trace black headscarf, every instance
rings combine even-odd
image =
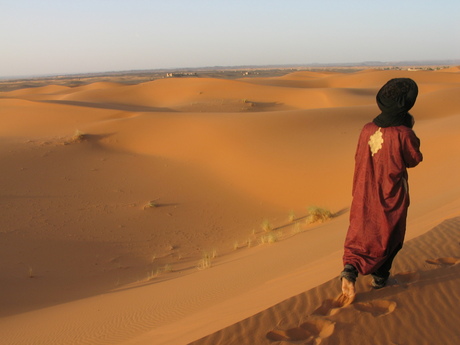
[[[408,112],[414,106],[418,93],[418,88],[416,83],[412,79],[406,78],[396,78],[390,80],[381,88],[376,97],[377,103],[382,113],[376,117],[373,121],[377,126],[382,127],[399,126],[403,125],[410,128],[413,126],[412,117]]]

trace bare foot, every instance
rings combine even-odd
[[[356,292],[355,287],[355,283],[353,282],[351,282],[345,278],[342,278],[342,292],[345,297],[351,300],[352,300],[355,298]]]

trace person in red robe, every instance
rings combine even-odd
[[[405,235],[407,211],[410,204],[407,168],[415,167],[422,161],[423,157],[420,151],[420,140],[413,131],[414,119],[408,112],[415,103],[418,92],[417,84],[410,78],[397,78],[389,81],[379,90],[376,98],[381,114],[363,128],[360,135],[355,156],[355,167],[352,192],[353,199],[350,211],[350,221],[348,231],[345,239],[343,260],[344,268],[340,276],[342,283],[342,292],[345,297],[352,300],[355,296],[355,284],[358,274],[366,275],[371,274],[373,278],[372,285],[375,289],[384,287],[389,277],[393,259],[402,247]]]

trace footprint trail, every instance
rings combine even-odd
[[[387,315],[391,313],[395,310],[397,305],[396,302],[387,300],[374,300],[376,301],[364,302],[354,304],[354,308],[359,311],[369,313],[376,317]]]
[[[313,312],[313,315],[326,316],[333,315],[340,311],[340,309],[345,307],[349,305],[353,302],[353,299],[347,297],[342,294],[340,295],[334,299],[327,299],[323,301],[322,305]]]
[[[312,319],[303,323],[297,327],[292,328],[287,330],[275,330],[268,332],[266,336],[269,340],[276,341],[308,341],[302,344],[316,344],[320,343],[321,339],[324,339],[332,335],[334,331],[335,323],[329,320],[321,319]]]
[[[444,258],[429,259],[425,260],[427,263],[435,265],[446,266],[452,266],[460,262],[460,258],[452,257],[442,257]]]

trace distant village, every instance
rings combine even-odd
[[[171,72],[165,74],[165,78],[171,78],[190,77],[197,77],[198,75],[198,73],[192,72]],[[255,71],[240,71],[241,75],[244,76],[255,75],[253,74],[258,75],[259,73]]]

